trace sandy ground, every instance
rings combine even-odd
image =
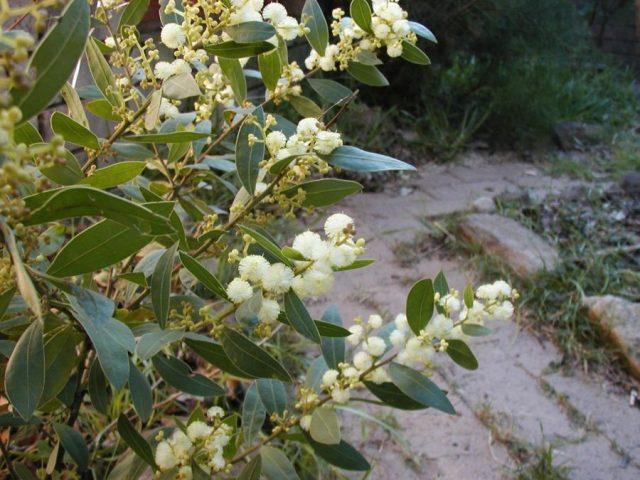
[[[577,371],[568,376],[555,372],[549,365],[560,360],[560,354],[554,346],[519,328],[517,321],[493,325],[494,335],[474,340],[472,347],[480,363],[478,371],[468,373],[445,359],[435,378],[441,387],[448,390],[458,415],[450,416],[429,410],[410,413],[368,406],[366,412],[395,425],[405,441],[405,445],[371,422],[349,413],[344,414],[344,437],[364,449],[376,467],[370,479],[489,479],[512,478],[515,463],[504,443],[496,435],[533,450],[549,444],[553,447],[555,464],[571,467],[570,477],[577,479],[609,480],[640,479],[640,410],[629,408],[626,397],[620,395],[602,378],[588,377]],[[445,271],[451,285],[460,289],[475,276],[468,266],[449,261],[425,258],[408,268],[399,267],[393,252],[397,242],[411,240],[423,228],[419,219],[465,210],[471,201],[481,196],[494,196],[513,189],[558,190],[572,186],[569,180],[549,178],[533,166],[504,158],[469,155],[460,163],[448,166],[428,166],[399,184],[388,184],[383,192],[358,195],[341,204],[339,210],[355,217],[359,234],[368,240],[367,258],[376,258],[375,266],[338,276],[332,302],[341,306],[341,314],[347,323],[356,316],[379,312],[390,318],[404,309],[405,297],[412,282],[420,278],[433,277],[441,270]],[[321,301],[311,306],[315,312],[321,312],[329,302]]]

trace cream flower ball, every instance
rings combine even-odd
[[[341,213],[337,213],[332,215],[325,220],[324,229],[326,234],[328,238],[335,239],[341,237],[347,229],[353,229],[354,222],[352,218],[345,214]]]
[[[236,278],[231,281],[227,287],[227,294],[229,298],[233,303],[238,304],[243,302],[251,298],[253,294],[253,290],[250,284],[246,281],[240,278]]]
[[[161,32],[161,40],[168,48],[175,49],[182,45],[186,42],[186,36],[184,31],[181,26],[175,23],[167,23],[163,28]]]

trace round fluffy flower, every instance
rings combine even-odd
[[[298,35],[300,31],[300,28],[297,20],[290,16],[288,16],[277,24],[277,31],[282,37],[285,41],[290,41],[295,39]]]
[[[453,321],[449,318],[441,314],[439,314],[431,319],[426,328],[427,332],[434,337],[439,338],[446,338],[450,331],[453,327]]]
[[[173,433],[169,440],[169,444],[170,444],[174,452],[179,458],[183,458],[188,457],[192,453],[193,449],[193,445],[191,441],[187,436],[187,435],[177,428]]]
[[[390,381],[388,373],[382,368],[377,368],[371,372],[366,378],[367,380],[372,382],[376,384],[381,384]]]
[[[403,346],[405,342],[406,338],[405,332],[397,329],[396,329],[391,332],[389,339],[393,346],[398,347],[398,348]]]
[[[252,282],[261,282],[270,266],[269,262],[261,255],[249,255],[240,260],[239,265],[239,272],[242,279]]]
[[[322,381],[321,383],[323,387],[330,387],[334,385],[337,381],[339,374],[338,370],[333,369],[329,369],[323,374]]]
[[[374,314],[369,316],[368,320],[368,324],[372,329],[376,329],[381,327],[383,322],[383,320],[381,316],[377,314]]]
[[[282,4],[278,3],[270,3],[263,8],[262,14],[264,19],[269,21],[274,24],[278,24],[288,16],[287,10]]]
[[[240,278],[236,278],[231,281],[227,287],[227,295],[231,301],[237,304],[241,303],[251,298],[253,294],[253,290],[250,284],[246,281]]]
[[[276,263],[269,266],[263,278],[262,283],[264,289],[270,292],[278,294],[286,293],[291,287],[294,277],[294,272],[287,266],[281,263]]]
[[[395,319],[394,322],[397,329],[401,331],[408,331],[409,327],[407,318],[405,314],[398,314]]]
[[[177,107],[168,100],[162,97],[159,112],[160,115],[167,118],[172,118],[178,115],[179,111]]]
[[[106,46],[110,48],[114,48],[116,47],[116,43],[113,37],[111,36],[107,37],[106,37],[104,42]]]
[[[357,345],[361,342],[364,331],[363,326],[356,324],[349,327],[348,329],[352,334],[347,337],[347,341],[352,345]]]
[[[461,303],[458,298],[454,296],[449,294],[444,297],[440,300],[440,304],[445,308],[447,312],[458,312],[461,308]]]
[[[341,213],[330,215],[325,222],[324,226],[324,230],[327,236],[332,239],[336,239],[341,237],[341,236],[345,235],[345,231],[349,231],[353,230],[354,223],[353,219],[349,216],[345,214]]]
[[[373,32],[375,36],[376,37],[382,40],[386,39],[389,34],[390,34],[391,30],[387,24],[383,23],[379,23],[373,26]]]
[[[306,271],[303,275],[304,289],[308,296],[320,296],[325,295],[330,292],[333,286],[334,280],[333,274],[324,272],[317,268],[313,268]]]
[[[477,288],[476,292],[476,296],[481,299],[486,300],[494,300],[498,296],[499,292],[499,287],[494,284],[485,284]]]
[[[168,48],[175,49],[184,44],[186,40],[186,36],[181,26],[175,23],[168,23],[162,28],[161,35],[161,40]]]
[[[373,363],[373,359],[367,352],[363,351],[359,351],[354,355],[353,359],[353,363],[356,368],[361,371],[367,370],[371,367]]]
[[[328,155],[334,151],[337,148],[343,145],[340,133],[336,132],[326,131],[319,131],[316,137],[316,141],[314,146],[314,150],[318,153],[322,155]]]
[[[373,356],[376,357],[383,355],[386,349],[386,345],[385,341],[381,338],[376,336],[372,336],[367,339],[363,345],[363,349]]]
[[[261,308],[258,313],[258,319],[262,322],[268,323],[272,323],[276,321],[279,315],[280,311],[280,307],[277,301],[270,299],[263,299]]]
[[[500,305],[496,307],[493,313],[494,318],[498,320],[507,320],[511,318],[514,312],[513,304],[509,301],[503,301]]]
[[[157,78],[164,80],[168,78],[173,75],[173,68],[170,63],[163,61],[159,61],[161,62],[157,62],[154,68],[154,73]]]
[[[191,73],[191,66],[189,63],[182,59],[175,59],[171,64],[171,65],[173,69],[173,73],[174,75],[178,75],[187,73]]]
[[[188,425],[187,430],[187,435],[192,442],[207,438],[210,436],[213,431],[212,427],[201,421],[195,421]]]
[[[345,389],[338,388],[334,388],[331,393],[331,396],[333,400],[337,403],[344,404],[348,402],[350,398],[350,394],[349,390]]]
[[[281,149],[285,147],[287,140],[286,136],[282,132],[278,131],[274,131],[269,133],[266,137],[265,142],[268,150],[271,155],[275,156]],[[280,5],[278,4],[270,4],[267,6],[274,5]]]
[[[387,45],[387,55],[392,58],[396,58],[401,56],[403,52],[403,47],[401,42],[397,41],[398,42],[393,42]]]
[[[304,415],[300,420],[299,424],[302,429],[306,431],[309,431],[311,423],[312,416],[310,415]],[[271,4],[269,5],[273,5],[275,4]]]
[[[207,411],[207,417],[211,419],[223,417],[225,413],[223,409],[221,407],[217,406],[211,406]]]
[[[330,247],[329,254],[328,258],[331,265],[340,268],[349,266],[353,264],[356,259],[357,254],[353,247],[346,244],[335,246]]]
[[[411,31],[411,27],[409,23],[406,19],[401,19],[403,20],[398,20],[393,23],[392,28],[394,32],[398,35],[402,37],[404,37],[410,33]]]
[[[498,294],[502,295],[506,297],[510,296],[512,292],[512,289],[510,285],[506,282],[502,280],[499,280],[493,283],[494,290],[495,289],[498,293]]]
[[[318,122],[317,118],[306,118],[299,121],[297,128],[297,134],[303,137],[307,137],[315,135],[319,131]]]
[[[179,461],[176,457],[169,443],[165,441],[162,441],[158,443],[155,454],[155,459],[156,463],[161,470],[168,470],[178,465]]]
[[[357,369],[353,367],[346,367],[342,372],[343,376],[346,378],[351,380],[355,380],[359,377],[360,373],[359,373],[358,369]]]
[[[299,252],[306,258],[314,260],[318,260],[326,255],[328,251],[328,246],[316,232],[306,231],[296,236],[293,243],[292,247]]]

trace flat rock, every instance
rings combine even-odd
[[[588,315],[590,320],[595,323],[608,338],[618,351],[622,359],[628,366],[631,374],[640,380],[640,303],[634,303],[615,296],[608,295],[604,296],[586,297],[583,301],[584,306],[588,309]]]
[[[556,250],[539,236],[516,221],[496,214],[481,214],[469,214],[461,219],[459,228],[461,236],[466,240],[481,247],[484,253],[501,257],[516,273],[523,277],[531,277],[543,270],[553,270],[558,262],[558,254]]]

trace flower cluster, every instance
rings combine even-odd
[[[315,118],[305,118],[298,123],[296,133],[288,138],[282,132],[274,131],[267,135],[265,142],[270,155],[274,161],[282,160],[292,157],[298,157],[324,155],[329,155],[337,148],[343,144],[340,133],[334,132],[324,129],[324,125]]]
[[[334,269],[344,268],[352,264],[364,250],[364,240],[353,240],[355,231],[352,218],[344,214],[334,214],[328,218],[325,224],[326,239],[322,238],[317,232],[307,231],[296,236],[293,242],[293,248],[302,259],[294,260],[295,268],[291,268],[283,263],[269,263],[262,255],[247,255],[240,259],[238,268],[239,276],[231,281],[227,287],[227,294],[230,300],[239,305],[253,297],[255,288],[260,289],[263,296],[262,305],[257,316],[260,321],[268,324],[276,321],[281,310],[278,299],[291,289],[301,298],[326,295],[331,289],[334,282]],[[235,260],[240,254],[233,250],[230,255],[230,261]]]
[[[339,8],[333,10],[332,34],[338,39],[337,43],[327,46],[323,55],[313,49],[305,61],[306,67],[310,70],[317,68],[327,71],[332,71],[338,68],[342,70],[346,69],[351,61],[357,60],[361,54],[374,53],[379,49],[386,48],[386,52],[389,57],[400,57],[403,52],[403,42],[416,43],[417,39],[416,35],[412,32],[410,23],[407,19],[408,15],[399,4],[398,0],[374,0],[371,24],[370,28],[366,30],[357,24],[352,18],[345,16],[345,12]]]
[[[303,71],[295,61],[284,67],[280,77],[273,91],[267,89],[265,93],[265,99],[273,99],[275,104],[279,104],[282,99],[287,99],[291,96],[300,96],[302,92],[302,88],[299,84],[305,76]]]
[[[182,480],[191,480],[193,474],[191,464],[193,459],[201,470],[210,474],[227,469],[227,463],[223,455],[223,448],[231,441],[232,428],[221,421],[225,411],[221,407],[213,406],[207,412],[209,423],[199,420],[192,421],[186,428],[186,432],[176,429],[166,441],[160,434],[155,454],[155,460],[161,472],[177,469],[177,474],[175,478]]]

